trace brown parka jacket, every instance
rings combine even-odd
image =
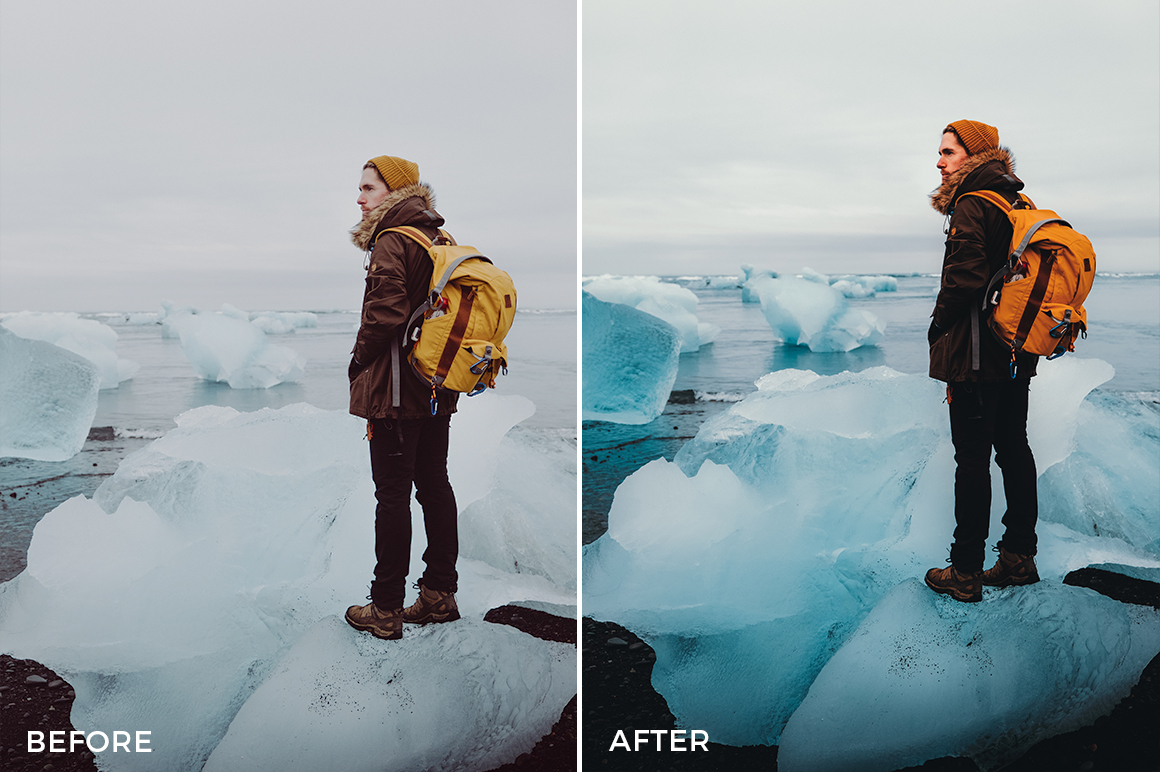
[[[979,315],[979,371],[972,370],[971,307],[981,308],[985,289],[992,276],[1004,266],[1008,253],[1013,230],[1005,212],[976,196],[961,197],[969,191],[992,190],[1014,203],[1024,185],[1014,174],[1014,159],[1008,149],[1000,147],[970,156],[931,196],[932,208],[948,217],[941,283],[928,336],[930,347],[929,377],[948,382],[1010,380],[1010,349],[989,330],[986,312]],[[1017,378],[1028,378],[1034,375],[1037,357],[1020,352],[1017,359]]]
[[[421,182],[389,193],[351,232],[353,244],[369,252],[361,319],[348,373],[350,377],[350,413],[367,419],[430,418],[431,388],[416,375],[406,358],[411,342],[401,341],[404,326],[414,309],[422,305],[429,291],[433,263],[427,251],[411,239],[398,232],[382,233],[385,229],[404,225],[416,227],[434,240],[445,221],[434,209],[434,195],[429,186]],[[400,380],[402,384],[399,409],[391,404],[391,339],[400,339]],[[439,391],[436,415],[446,415],[456,412],[458,393]]]

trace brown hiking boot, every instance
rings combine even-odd
[[[403,618],[400,610],[383,611],[372,602],[362,606],[350,606],[345,615],[346,621],[355,629],[368,632],[378,638],[386,640],[396,640],[402,638],[403,626]]]
[[[949,595],[956,600],[963,602],[979,602],[982,598],[982,572],[966,573],[961,573],[953,566],[942,569],[932,568],[926,574],[925,581],[928,586],[936,592]]]
[[[401,612],[403,620],[410,623],[420,624],[450,622],[458,620],[460,616],[454,594],[450,592],[443,592],[426,587],[420,581],[419,585],[420,593],[418,599],[412,606],[406,608]]]
[[[999,557],[994,566],[984,571],[982,575],[982,584],[999,588],[1003,587],[1029,585],[1039,581],[1039,577],[1033,556],[1016,554],[1008,551],[1002,547],[998,547]]]

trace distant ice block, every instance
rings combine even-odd
[[[582,310],[583,334],[583,419],[633,424],[647,423],[661,415],[676,378],[681,343],[679,334],[673,326],[651,315],[622,304],[605,302],[584,291]]]
[[[742,303],[760,303],[760,287],[770,279],[777,278],[777,273],[768,269],[759,269],[750,264],[741,264],[742,273],[739,279],[742,286]]]
[[[15,457],[46,461],[64,461],[81,451],[97,409],[101,375],[97,365],[85,358],[47,342],[21,337],[0,325],[0,457]]]
[[[897,291],[897,279],[892,276],[843,276],[831,278],[830,285],[848,298],[857,298],[872,297],[878,292],[892,292]]]
[[[693,352],[715,340],[720,331],[715,325],[699,322],[696,313],[699,298],[691,291],[676,284],[661,281],[659,277],[651,276],[640,277],[605,275],[583,279],[583,290],[604,302],[623,304],[652,315],[667,322],[677,329],[681,342],[681,353]]]
[[[233,315],[212,313],[208,314],[183,314],[167,317],[166,321],[175,329],[181,340],[183,350],[198,376],[206,380],[228,383],[234,389],[267,388],[285,382],[299,381],[304,374],[305,361],[300,355],[287,347],[270,344],[261,330],[247,320]]]
[[[120,382],[130,379],[139,370],[139,364],[130,360],[118,358],[116,354],[117,333],[110,327],[91,319],[82,319],[79,314],[71,312],[21,312],[4,316],[0,324],[20,337],[48,342],[86,358],[96,364],[101,375],[100,389],[116,388]]]
[[[462,655],[438,671],[467,678],[458,693],[429,666],[394,683],[415,690],[415,679],[426,678],[431,695],[418,695],[416,705],[427,710],[438,697],[481,708],[474,724],[456,723],[455,737],[493,736],[496,747],[529,749],[540,737],[543,717],[555,711],[549,728],[574,690],[560,700],[575,667],[574,648],[545,647],[516,631],[493,632],[481,619],[489,608],[518,600],[575,607],[575,563],[569,572],[557,558],[567,538],[575,551],[575,454],[505,436],[515,423],[532,413],[529,400],[488,393],[462,403],[452,425],[448,468],[459,506],[476,529],[523,535],[506,550],[499,543],[458,563],[461,623],[439,626],[440,632],[408,627],[401,641],[385,643],[347,629],[340,616],[352,603],[363,603],[374,566],[374,489],[362,421],[341,411],[327,412],[303,404],[245,414],[219,405],[198,408],[178,416],[176,430],[127,457],[91,500],[77,496],[45,515],[35,528],[24,573],[0,586],[0,651],[41,661],[67,678],[78,692],[71,717],[76,728],[89,731],[127,725],[152,731],[152,754],[107,754],[106,769],[200,770],[242,707],[269,677],[276,682],[287,651],[311,674],[340,673],[375,662],[356,653],[392,647],[409,667],[433,656],[439,640]],[[329,721],[358,721],[365,703],[345,691],[331,700],[277,712],[279,721],[263,729],[273,737],[318,736]],[[428,733],[411,734],[406,753],[439,760],[451,752],[445,724]],[[499,472],[514,463],[539,486],[561,488],[554,498],[541,489],[508,496]],[[355,769],[365,746],[354,742],[321,768]],[[421,574],[425,535],[420,525],[414,531],[408,586]],[[308,642],[330,623],[351,638],[335,648]],[[313,682],[291,686],[299,696],[332,694]],[[387,670],[373,676],[363,669],[364,689],[393,679]],[[270,718],[262,697],[246,715]],[[261,743],[242,723],[233,734]],[[512,658],[533,667],[526,673],[511,671]],[[491,757],[457,744],[466,757]],[[564,653],[571,664],[555,662],[540,665]]]
[[[987,602],[970,606],[930,592],[919,578],[911,578],[891,590],[817,676],[807,696],[785,727],[779,746],[778,769],[787,772],[821,772],[852,769],[880,772],[919,766],[929,759],[969,756],[983,772],[1008,764],[1037,742],[1094,723],[1130,691],[1155,653],[1160,634],[1160,612],[1147,607],[1122,604],[1089,590],[1050,582],[998,591]]]
[[[263,312],[250,314],[250,322],[268,334],[283,334],[293,332],[298,329],[317,327],[317,315],[309,312]]]
[[[762,306],[762,311],[773,330],[786,344],[805,346],[816,352],[843,352],[878,343],[885,331],[885,324],[872,314],[864,310],[851,308],[842,293],[831,287],[819,273],[814,279],[780,278],[763,281],[756,287]]]
[[[757,391],[706,422],[670,463],[658,458],[627,478],[615,493],[605,534],[583,551],[585,614],[622,624],[645,639],[658,653],[652,680],[682,726],[697,726],[727,745],[774,744],[820,670],[890,589],[944,563],[953,530],[954,455],[941,385],[926,377],[874,368],[829,376],[787,369],[760,378]],[[1157,568],[1155,491],[1160,483],[1160,412],[1132,398],[1106,394],[1084,398],[1113,372],[1098,359],[1043,362],[1032,384],[1028,432],[1040,473],[1039,571],[1045,582],[1057,585],[1067,572],[1095,562]],[[1004,501],[999,472],[993,467],[992,543],[1000,537]],[[1061,494],[1048,493],[1046,482],[1056,469],[1073,481]],[[1090,514],[1076,512],[1076,501],[1098,503],[1098,537]],[[1125,491],[1102,491],[1107,481],[1116,481]],[[1001,595],[987,589],[982,608]]]
[[[338,615],[325,618],[306,631],[263,683],[244,704],[204,767],[204,772],[254,771],[285,772],[339,769],[349,772],[411,772],[415,770],[491,770],[531,750],[540,737],[547,735],[576,690],[575,646],[538,640],[510,627],[471,619],[450,625],[408,627],[404,641],[384,642],[353,630]]]

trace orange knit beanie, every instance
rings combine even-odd
[[[992,149],[997,149],[999,136],[997,128],[980,122],[965,120],[959,120],[948,125],[947,128],[954,131],[969,154],[973,155],[982,151]]]
[[[392,191],[419,183],[419,169],[416,163],[400,158],[389,156],[379,156],[368,161],[368,165],[374,166]]]

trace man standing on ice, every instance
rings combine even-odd
[[[998,145],[998,129],[983,123],[961,119],[944,128],[937,164],[943,183],[931,196],[933,208],[948,217],[941,284],[927,337],[930,345],[930,377],[946,382],[951,431],[957,466],[954,485],[956,525],[947,568],[928,570],[925,580],[931,589],[968,603],[982,600],[982,585],[999,587],[1030,584],[1039,580],[1035,564],[1037,505],[1035,461],[1028,443],[1026,429],[1030,378],[1035,374],[1037,357],[1020,352],[1012,373],[1009,352],[987,329],[985,315],[973,325],[971,307],[980,308],[987,283],[1006,261],[1014,228],[1003,211],[978,196],[962,196],[969,191],[991,190],[1013,204],[1024,185],[1014,174],[1014,160],[1009,150]],[[990,463],[992,447],[1002,475],[1007,508],[1002,521],[1006,531],[997,546],[999,557],[993,568],[983,571],[991,505]]]
[[[345,614],[349,625],[384,639],[401,639],[404,621],[414,623],[449,622],[460,618],[456,603],[458,542],[456,501],[447,475],[449,423],[457,403],[457,393],[441,394],[433,416],[429,389],[413,374],[406,360],[407,342],[400,342],[400,366],[392,367],[391,342],[398,341],[413,310],[425,302],[434,266],[426,250],[403,234],[385,229],[411,225],[435,241],[445,220],[434,210],[434,193],[420,180],[417,164],[397,157],[379,156],[368,161],[361,172],[358,201],[364,217],[351,232],[353,244],[368,252],[366,285],[360,324],[349,368],[351,413],[366,419],[373,479],[376,487],[375,536],[376,562],[368,605],[350,607]],[[411,542],[410,499],[413,484],[422,507],[428,546],[423,555],[425,570],[418,582],[420,594],[413,606],[403,609]],[[392,384],[399,380],[399,406],[392,405]]]

